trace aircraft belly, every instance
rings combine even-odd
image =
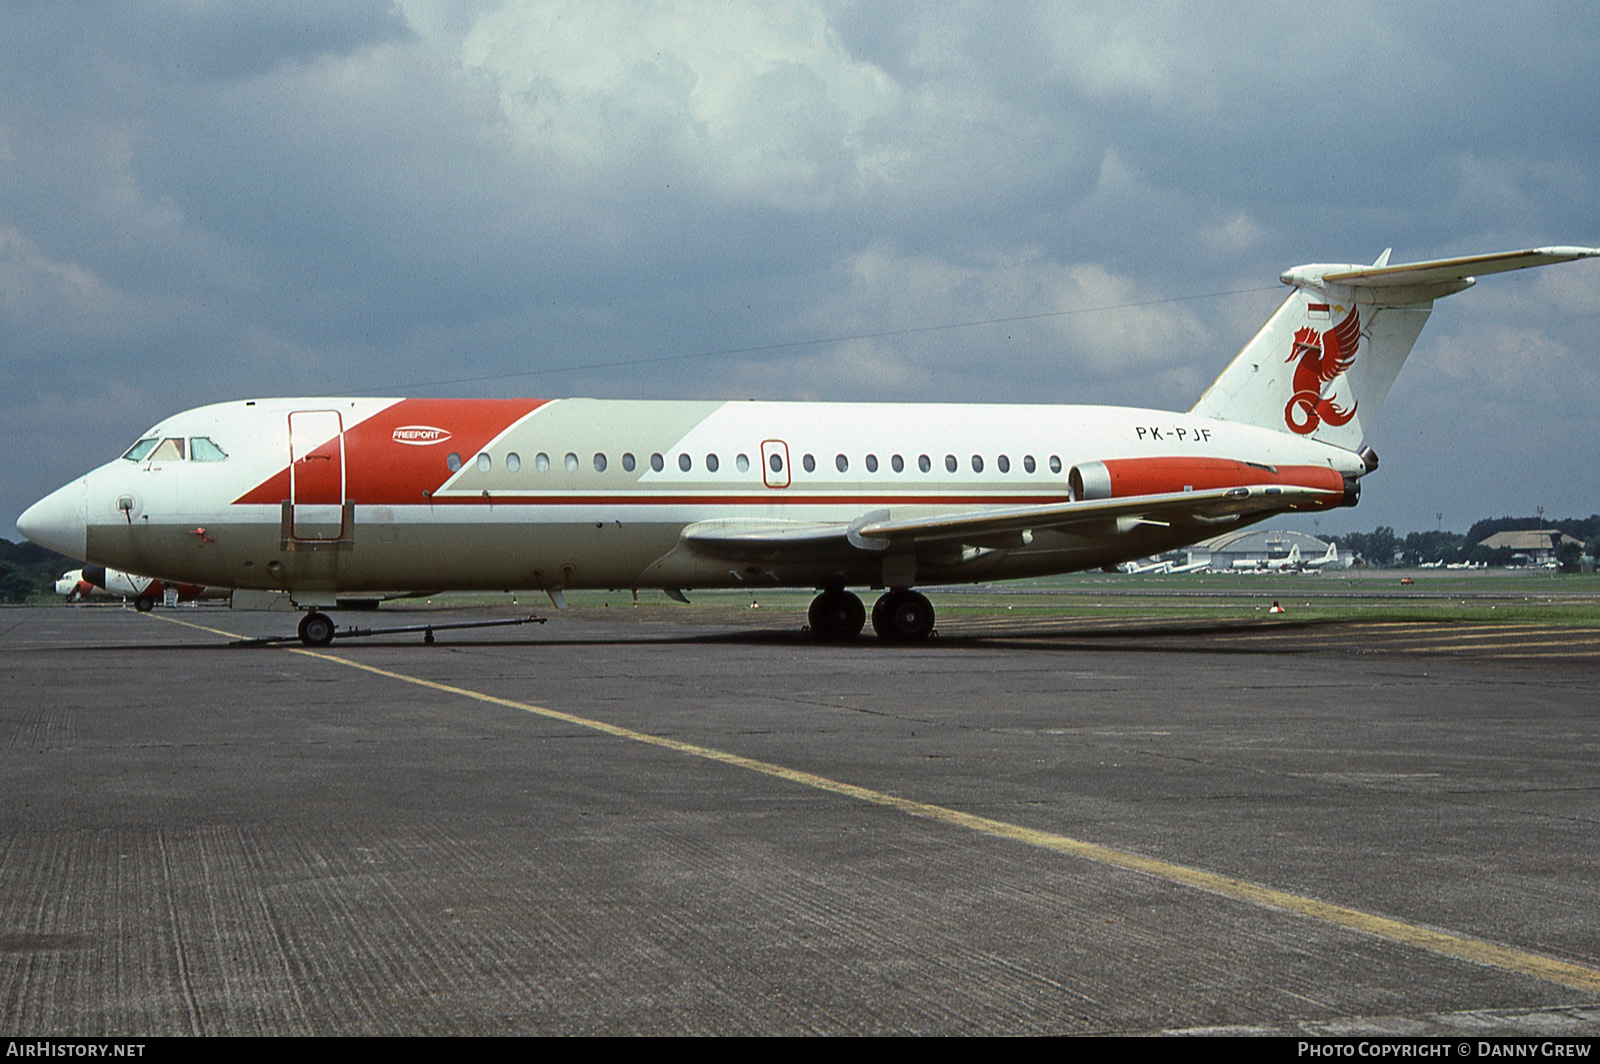
[[[661,555],[678,541],[679,523],[629,523],[614,521],[511,522],[443,521],[364,525],[358,518],[353,547],[341,561],[339,587],[344,590],[444,589],[483,590],[559,588],[619,588],[637,586],[641,560]]]

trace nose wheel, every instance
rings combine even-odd
[[[334,637],[335,626],[331,618],[317,611],[310,611],[302,618],[298,627],[298,635],[302,643],[309,646],[325,646],[331,643]]]
[[[885,641],[902,642],[918,642],[926,639],[934,632],[935,612],[930,601],[921,594],[909,589],[896,589],[886,593],[875,603],[872,613],[873,630]]]

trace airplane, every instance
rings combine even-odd
[[[69,602],[77,602],[106,593],[84,579],[82,568],[67,571],[55,581],[54,588],[56,594],[66,597]]]
[[[139,612],[147,612],[171,590],[179,602],[203,599],[228,599],[232,593],[231,589],[168,582],[107,568],[103,565],[89,564],[80,569],[68,571],[56,581],[55,591],[74,603],[92,597],[131,599]]]
[[[1337,545],[1330,543],[1328,548],[1324,555],[1310,559],[1303,559],[1300,564],[1301,568],[1315,570],[1331,566],[1340,566],[1340,560]]]
[[[1597,256],[1600,248],[1549,247],[1391,266],[1387,249],[1373,265],[1309,264],[1282,273],[1289,296],[1187,413],[1095,406],[627,400],[292,398],[237,400],[166,417],[119,457],[52,492],[17,519],[25,537],[70,556],[186,582],[287,592],[303,614],[297,634],[306,645],[326,645],[337,632],[325,612],[344,594],[536,588],[559,600],[565,589],[657,589],[686,602],[685,588],[816,587],[807,620],[815,637],[844,641],[861,633],[868,611],[851,587],[881,589],[870,622],[884,641],[917,642],[934,632],[935,608],[916,587],[1096,570],[1174,550],[1275,515],[1354,505],[1378,458],[1364,440],[1436,300],[1472,286],[1476,276]]]
[[[1285,557],[1274,559],[1239,559],[1232,562],[1232,569],[1250,572],[1283,572],[1299,569],[1302,565],[1301,555],[1298,544],[1293,544]]]
[[[1445,563],[1442,558],[1431,562],[1424,562],[1419,564],[1418,568],[1423,569],[1435,569],[1443,567]]]
[[[1148,575],[1153,574],[1157,575],[1167,573],[1170,569],[1172,563],[1164,561],[1157,561],[1144,564],[1133,562],[1124,563],[1116,568],[1126,575]]]

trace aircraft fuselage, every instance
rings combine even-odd
[[[140,438],[154,445],[107,464],[57,493],[68,512],[81,492],[84,557],[118,568],[219,586],[291,590],[302,602],[319,603],[339,591],[885,585],[882,559],[869,550],[843,555],[834,550],[710,551],[684,541],[686,528],[848,523],[871,511],[886,520],[1067,502],[1072,468],[1105,459],[1229,460],[1270,466],[1321,467],[1353,480],[1365,471],[1361,457],[1340,447],[1241,424],[1162,411],[1082,406],[563,400],[338,399],[245,400],[199,408],[166,419]],[[915,583],[997,579],[1096,568],[1190,543],[1217,531],[1206,526],[1150,524],[1109,535],[1056,530],[995,539],[995,546],[918,550]]]

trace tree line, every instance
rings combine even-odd
[[[79,565],[76,561],[29,542],[15,543],[0,537],[0,602],[24,602],[32,598],[53,595],[55,581],[60,574]]]
[[[1478,521],[1464,534],[1448,531],[1411,532],[1402,537],[1390,526],[1381,526],[1368,533],[1351,533],[1328,538],[1343,550],[1374,566],[1413,566],[1439,561],[1449,564],[1472,563],[1500,566],[1513,564],[1516,551],[1507,548],[1491,549],[1481,545],[1484,540],[1502,531],[1556,530],[1583,542],[1584,546],[1566,544],[1557,550],[1563,571],[1578,571],[1584,553],[1591,558],[1600,557],[1600,513],[1586,518],[1542,519],[1538,517],[1515,518],[1509,516]]]

